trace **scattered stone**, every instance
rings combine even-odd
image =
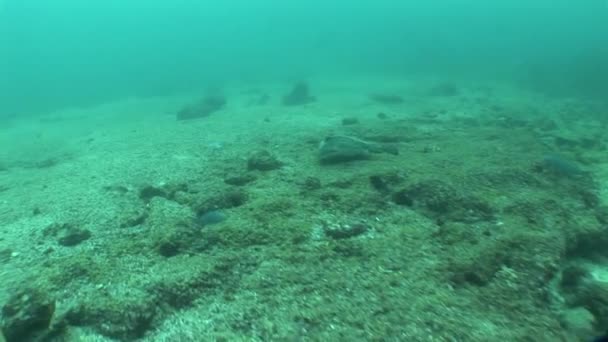
[[[359,120],[357,118],[349,117],[350,118],[346,118],[342,119],[342,125],[345,126],[359,124]]]
[[[297,82],[294,86],[290,93],[284,96],[282,100],[282,104],[286,106],[294,106],[307,104],[315,101],[316,99],[315,97],[310,95],[308,85],[304,82]]]
[[[393,193],[392,197],[393,201],[397,204],[421,209],[431,216],[442,220],[447,220],[459,222],[470,222],[487,221],[494,218],[494,210],[485,202],[473,196],[461,194],[449,185],[437,180],[430,180],[417,183],[403,190]]]
[[[243,186],[256,180],[257,180],[257,176],[250,174],[245,174],[241,175],[238,175],[230,176],[224,179],[224,182],[227,184],[237,186]]]
[[[206,117],[217,111],[218,111],[225,107],[226,103],[226,98],[220,95],[215,95],[206,97],[197,103],[187,106],[180,110],[177,114],[177,120],[187,120],[201,118]]]
[[[162,189],[161,188],[149,185],[145,185],[140,191],[139,194],[139,198],[146,202],[149,202],[152,198],[157,197],[161,197],[166,198],[167,196],[167,192]]]
[[[46,295],[39,291],[34,289],[22,289],[10,297],[7,302],[2,308],[2,324],[1,329],[7,341],[41,341],[51,333],[51,323],[55,310],[55,302]]]
[[[227,209],[238,207],[243,205],[247,202],[248,198],[248,194],[242,189],[236,188],[237,189],[230,190],[208,198],[203,199],[200,203],[194,206],[194,210],[197,214],[197,216],[203,215],[204,213],[209,212],[214,210]]]
[[[364,223],[355,223],[353,224],[331,224],[323,226],[324,233],[329,237],[337,240],[350,238],[361,235],[368,231],[369,227]]]
[[[77,245],[87,240],[91,237],[91,233],[88,229],[72,228],[63,233],[63,235],[58,239],[58,243],[63,246],[70,247]]]
[[[188,192],[188,188],[187,184],[183,183],[178,183],[174,184],[164,184],[160,186],[145,185],[140,189],[139,194],[140,199],[147,203],[154,197],[160,197],[165,198],[170,200],[174,200],[179,193]]]
[[[319,148],[319,159],[322,164],[332,164],[341,163],[359,160],[366,160],[371,158],[372,153],[382,153],[399,154],[395,146],[368,142],[356,138],[345,136],[330,136],[323,140]]]
[[[58,237],[57,241],[60,245],[64,246],[69,247],[76,245],[90,238],[91,236],[91,232],[85,229],[82,229],[68,223],[54,223],[46,227],[42,232],[43,237]]]
[[[372,94],[371,96],[370,94],[370,99],[375,102],[386,105],[396,105],[401,104],[405,101],[404,100],[401,96],[389,94]]]
[[[273,155],[269,152],[265,150],[262,150],[255,153],[249,157],[247,164],[248,169],[250,170],[269,171],[281,168],[283,163],[280,161]]]
[[[120,224],[121,228],[126,228],[138,226],[144,224],[147,219],[149,215],[149,214],[148,210],[144,209],[139,209],[129,213],[125,216],[122,223]]]

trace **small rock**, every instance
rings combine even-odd
[[[226,184],[238,186],[242,186],[254,181],[258,178],[257,177],[251,174],[245,174],[241,175],[238,175],[230,176],[224,179],[224,181]]]
[[[249,157],[247,164],[248,169],[250,170],[269,171],[281,168],[283,163],[276,158],[276,157],[266,150],[262,150],[255,153]]]
[[[349,117],[350,118],[346,118],[342,119],[342,124],[343,126],[354,125],[359,123],[359,120],[357,118]]]
[[[217,95],[213,96],[209,96],[203,99],[197,103],[192,105],[187,106],[180,110],[177,114],[177,120],[187,120],[201,118],[206,117],[215,112],[218,111],[224,107],[226,103],[225,97]]]
[[[282,100],[283,105],[287,106],[291,106],[302,105],[315,101],[315,97],[309,94],[309,89],[308,85],[304,82],[299,82],[295,84],[291,92],[284,96]]]
[[[324,226],[324,231],[327,236],[333,239],[344,239],[354,237],[363,234],[368,231],[369,227],[363,223],[356,223],[354,224],[336,224],[328,225]]]
[[[90,238],[91,237],[91,233],[89,230],[76,228],[73,228],[63,233],[65,234],[58,239],[58,243],[63,246],[70,247],[77,245]]]
[[[34,289],[23,289],[11,296],[8,301],[2,308],[2,325],[1,330],[4,334],[7,341],[38,341],[49,334],[49,330],[55,309],[55,302],[39,291]]]
[[[345,136],[329,136],[320,144],[319,151],[319,159],[322,164],[332,164],[341,163],[359,160],[365,160],[370,159],[372,153],[382,153],[399,154],[395,146],[376,143],[370,143],[356,138]]]

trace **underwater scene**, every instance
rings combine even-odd
[[[450,341],[606,341],[608,328],[608,2],[604,0],[409,0],[294,1],[260,0],[198,1],[194,0],[0,0],[0,341],[142,341]]]

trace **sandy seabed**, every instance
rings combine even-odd
[[[608,327],[608,249],[601,249],[608,240],[605,186],[608,173],[606,154],[608,112],[589,100],[553,98],[505,84],[453,81],[454,94],[436,94],[432,89],[446,80],[361,79],[309,80],[314,102],[300,106],[281,106],[281,96],[290,88],[284,84],[230,85],[225,87],[226,107],[202,119],[177,121],[174,115],[181,107],[200,98],[201,93],[168,97],[127,99],[91,107],[66,109],[39,116],[6,120],[0,127],[0,303],[9,303],[15,294],[30,290],[55,303],[51,327],[67,341],[139,340],[146,341],[523,341],[577,341]],[[319,142],[331,135],[347,135],[370,143],[395,145],[400,153],[372,153],[369,159],[329,165],[319,164]],[[248,161],[261,150],[282,166],[266,171],[248,169]],[[208,210],[221,211],[224,221],[202,227],[199,215]],[[401,96],[400,103],[381,103],[370,98],[373,93]],[[344,118],[356,119],[354,124],[343,125]]]

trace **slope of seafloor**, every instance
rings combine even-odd
[[[579,99],[558,100],[499,84],[363,79],[335,81],[313,80],[308,84],[315,100],[302,105],[283,106],[280,99],[290,85],[227,86],[224,90],[226,106],[198,120],[176,120],[175,113],[198,96],[127,100],[95,107],[65,110],[40,117],[6,120],[0,127],[0,296],[3,334],[16,340],[38,334],[73,341],[137,340],[148,341],[356,341],[360,340],[457,341],[581,341],[608,327],[608,208],[605,204],[608,171],[605,109]],[[319,143],[329,136],[345,136],[391,148],[389,153],[369,153],[367,159],[333,164],[319,163]],[[41,316],[34,323],[24,312]]]

